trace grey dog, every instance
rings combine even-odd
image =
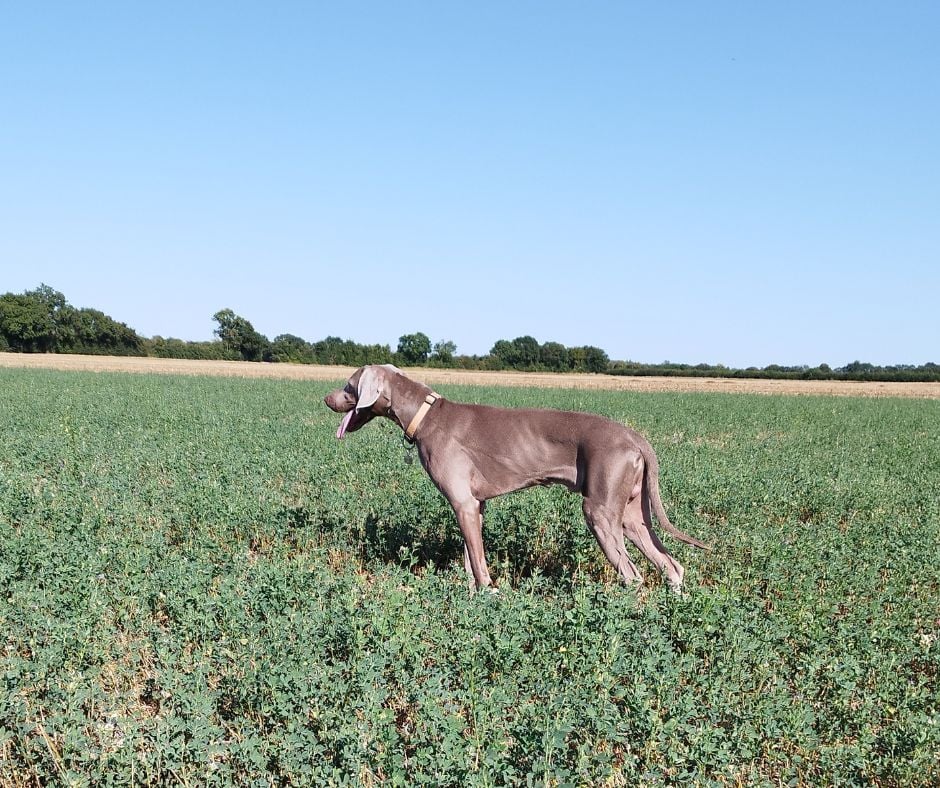
[[[535,485],[559,484],[582,495],[585,520],[611,565],[626,583],[642,583],[642,577],[625,549],[624,534],[678,591],[685,571],[666,549],[652,528],[651,509],[664,530],[683,542],[705,549],[706,545],[672,526],[660,499],[658,462],[652,446],[642,435],[617,422],[594,414],[543,409],[513,409],[451,402],[391,365],[370,365],[359,368],[343,386],[324,397],[325,404],[335,412],[345,414],[336,437],[358,430],[376,416],[389,418],[403,429],[406,438],[416,444],[421,464],[454,509],[465,544],[465,566],[476,588],[492,585],[483,551],[482,520],[486,500]]]

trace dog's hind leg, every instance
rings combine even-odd
[[[668,552],[657,535],[652,529],[649,505],[642,495],[637,495],[628,503],[624,513],[623,531],[630,540],[651,563],[663,572],[669,585],[675,590],[680,590],[684,574],[684,568]]]
[[[582,506],[585,518],[588,525],[609,562],[616,570],[621,579],[626,583],[634,583],[639,584],[643,582],[642,576],[628,555],[624,541],[623,531],[620,525],[620,517],[603,504],[599,505],[585,497]]]

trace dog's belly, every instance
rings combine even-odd
[[[543,447],[538,451],[522,451],[516,450],[509,454],[497,454],[492,452],[474,457],[471,487],[476,498],[484,500],[534,486],[563,485],[571,491],[580,490],[581,479],[578,470],[577,456],[575,451],[559,451],[560,447]]]

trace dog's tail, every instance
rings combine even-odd
[[[679,540],[702,549],[710,550],[711,547],[677,529],[669,520],[661,501],[659,485],[659,469],[658,462],[655,452],[645,439],[640,442],[641,448],[645,462],[644,475],[644,492],[647,496],[654,514],[664,530]]]

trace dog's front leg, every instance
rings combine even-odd
[[[474,498],[456,504],[452,502],[464,540],[464,562],[465,568],[470,576],[471,591],[492,585],[485,558],[482,540],[482,504]]]
[[[469,550],[465,540],[463,553],[464,555],[464,566],[471,595],[477,590],[477,585],[471,562]],[[481,556],[483,560],[483,566],[486,570],[485,554],[482,551],[482,523],[485,507],[485,502],[480,502],[479,506],[481,539]],[[490,586],[491,591],[495,592],[495,588]]]

